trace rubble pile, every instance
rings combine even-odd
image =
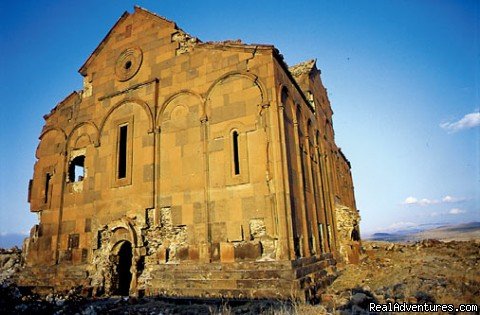
[[[45,296],[41,296],[32,292],[29,288],[18,287],[15,282],[15,274],[21,270],[21,250],[14,248],[7,250],[0,248],[0,306],[1,314],[74,314],[85,315],[108,314],[240,314],[293,314],[294,304],[274,300],[240,301],[225,301],[214,299],[209,300],[203,299],[175,299],[148,297],[133,297],[111,296],[99,298],[89,298],[85,297],[80,287],[61,293],[51,293]]]
[[[59,294],[50,294],[44,297],[33,294],[24,294],[12,283],[0,285],[0,308],[3,314],[78,314],[85,315],[108,314],[224,314],[292,314],[294,310],[294,304],[277,301],[262,300],[254,301],[238,301],[204,300],[153,298],[122,297],[118,296],[94,299],[88,299],[80,296],[78,290],[73,290],[65,295]]]
[[[224,301],[216,299],[176,299],[145,297],[138,298],[134,297],[108,296],[100,298],[86,298],[81,286],[66,292],[51,293],[45,296],[41,296],[33,292],[32,288],[18,287],[15,282],[15,277],[22,267],[21,249],[15,248],[9,249],[0,249],[0,309],[2,314],[80,314],[84,315],[105,314],[291,314],[296,305],[275,300],[239,301]]]
[[[405,244],[381,242],[364,242],[363,247],[365,256],[359,265],[349,265],[330,287],[322,297],[322,303],[328,311],[348,314],[365,312],[368,308],[369,303],[373,302],[378,304],[395,303],[421,304],[426,303],[446,303],[450,304],[473,303],[480,304],[480,242],[473,241],[461,242],[456,241],[446,242],[435,240],[423,240],[409,244]]]
[[[0,248],[0,284],[10,279],[14,274],[20,270],[21,262],[21,251],[18,247],[14,247],[10,249],[6,249]]]

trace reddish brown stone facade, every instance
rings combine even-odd
[[[204,43],[181,30],[174,23],[136,6],[133,14],[124,13],[79,71],[84,78],[84,89],[68,96],[47,115],[36,154],[37,160],[29,192],[30,210],[39,214],[39,223],[25,242],[26,266],[19,281],[23,286],[59,290],[80,286],[93,294],[149,295],[252,298],[272,297],[310,299],[331,280],[335,271],[335,260],[344,259],[355,261],[359,242],[358,222],[349,163],[334,142],[330,103],[313,60],[288,69],[277,49],[268,45],[248,45],[238,42]],[[347,219],[339,223],[335,213],[339,208]]]

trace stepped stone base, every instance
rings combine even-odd
[[[314,256],[293,261],[236,262],[230,263],[185,263],[179,264],[169,263],[150,266],[137,278],[136,289],[131,295],[138,295],[191,298],[271,299],[288,299],[315,302],[324,290],[337,277],[336,263],[331,254],[325,254],[321,256]],[[55,265],[47,267],[25,267],[17,279],[19,286],[31,288],[34,292],[42,295],[54,292],[68,291],[73,288],[82,287],[82,291],[86,296],[95,292],[88,270],[88,265],[78,266]]]

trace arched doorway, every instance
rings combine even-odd
[[[352,231],[351,236],[351,240],[354,241],[360,241],[360,235],[358,229],[358,227],[359,226],[355,225]]]
[[[131,281],[132,279],[132,274],[130,270],[132,265],[132,244],[128,241],[123,241],[120,245],[116,259],[117,262],[116,267],[116,274],[114,286],[115,289],[114,294],[118,295],[127,296],[129,295]]]

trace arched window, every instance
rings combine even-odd
[[[49,173],[47,173],[46,176],[45,184],[44,203],[47,203],[48,201],[50,191],[50,187],[52,175]]]
[[[241,174],[240,173],[240,168],[239,149],[238,139],[239,135],[238,133],[235,129],[232,133],[232,140],[233,158],[234,174],[237,175]]]
[[[354,241],[360,241],[360,234],[358,230],[358,226],[359,225],[355,224],[353,229],[351,233],[351,240]]]
[[[85,157],[84,155],[80,155],[73,158],[70,162],[68,172],[68,181],[71,182],[78,182],[83,181],[83,180],[85,176]]]
[[[128,129],[128,125],[123,125],[119,127],[119,129],[118,150],[117,173],[117,178],[120,179],[126,178],[127,174],[127,145]]]

